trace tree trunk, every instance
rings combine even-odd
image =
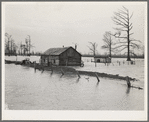
[[[130,53],[129,44],[130,44],[129,37],[129,26],[128,28],[128,33],[127,31],[128,37],[127,35],[128,45],[128,50],[127,57],[127,61],[131,61],[130,57]]]
[[[128,52],[127,57],[127,61],[131,61],[129,50],[129,42],[128,45]]]
[[[95,68],[96,66],[96,62],[95,57],[96,55],[95,50],[96,50],[94,45],[94,56]]]
[[[111,41],[111,35],[110,35],[110,45],[109,45],[110,46],[110,50],[109,50],[110,51],[110,55],[109,56],[111,57],[111,45],[112,45],[112,41]],[[111,33],[110,33],[111,34]]]
[[[94,57],[95,66],[96,68],[96,63],[95,56]]]
[[[8,43],[8,54],[10,54],[9,45],[9,40]]]
[[[12,54],[12,39],[11,41],[11,56]]]
[[[109,53],[109,57],[111,57],[111,42],[110,44]]]

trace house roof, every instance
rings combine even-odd
[[[65,51],[69,48],[71,47],[62,47],[60,48],[51,48],[47,50],[42,54],[46,55],[59,55]]]
[[[95,58],[109,58],[109,56],[101,55],[97,56],[99,55],[95,56]]]

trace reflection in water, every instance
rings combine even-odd
[[[89,83],[89,77],[85,77],[85,78]]]
[[[63,74],[59,77],[62,78],[64,74]]]
[[[78,80],[77,78],[76,83],[78,83],[80,78],[82,77],[78,77]]]
[[[130,92],[130,87],[127,87],[126,94],[129,94]]]
[[[53,73],[53,69],[51,72],[51,77]]]
[[[78,83],[80,78],[79,77],[76,81],[76,83]]]
[[[45,71],[43,70],[40,72],[43,73]]]
[[[99,84],[99,83],[98,81],[96,84],[96,88]]]
[[[52,71],[50,74],[50,77],[52,77],[53,73]]]

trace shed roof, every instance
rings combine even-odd
[[[69,48],[71,47],[62,47],[60,48],[51,48],[47,50],[42,54],[46,55],[59,55],[65,51]]]
[[[109,58],[109,56],[105,55],[99,55],[95,56],[95,58]]]

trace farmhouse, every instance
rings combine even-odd
[[[105,56],[97,56],[93,59],[95,59],[95,62],[100,63],[111,63],[111,57]]]
[[[45,51],[41,56],[41,61],[44,65],[49,66],[51,64],[59,66],[81,66],[81,57],[83,56],[72,47],[63,47],[61,48],[51,48]]]

